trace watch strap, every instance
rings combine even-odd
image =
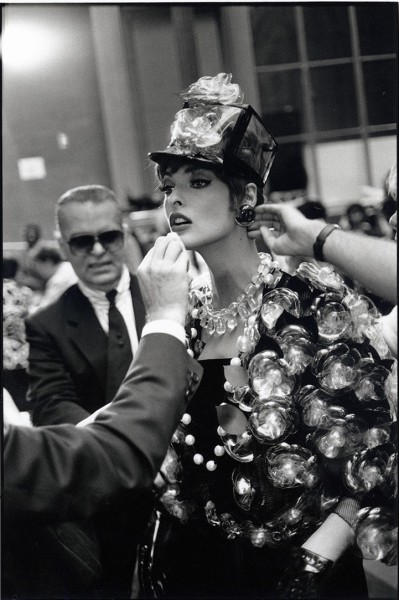
[[[313,250],[314,258],[320,261],[325,261],[323,251],[323,247],[326,240],[329,235],[336,229],[340,229],[340,226],[337,224],[327,224],[319,233],[313,246]]]

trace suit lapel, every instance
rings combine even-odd
[[[107,350],[108,339],[99,322],[89,301],[79,289],[78,285],[74,285],[71,289],[66,306],[66,317],[67,329],[66,334],[93,367],[99,380],[102,382],[106,380]],[[137,333],[139,340],[145,321],[145,310],[138,282],[136,276],[131,275],[130,288],[134,310]]]
[[[138,337],[140,340],[142,330],[145,323],[145,317],[146,313],[142,298],[140,289],[136,275],[131,275],[130,286],[135,317],[136,327]]]
[[[76,284],[71,290],[66,307],[67,335],[92,366],[95,371],[98,378],[101,383],[105,382],[106,378],[107,352],[107,336],[101,326],[89,301],[79,289]]]

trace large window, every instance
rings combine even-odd
[[[353,5],[258,5],[251,8],[251,21],[255,61],[255,69],[260,91],[263,119],[272,125],[272,131],[285,151],[277,155],[276,162],[285,160],[293,154],[300,155],[301,143],[313,148],[318,143],[326,141],[357,139],[363,141],[367,153],[367,140],[371,137],[395,134],[396,130],[397,4],[388,2],[372,2]]]

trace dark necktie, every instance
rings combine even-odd
[[[116,290],[112,290],[106,293],[106,296],[109,301],[109,325],[108,348],[107,390],[107,400],[109,401],[113,399],[125,376],[133,357],[132,353],[130,340],[127,328],[123,317],[115,305]]]

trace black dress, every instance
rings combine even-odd
[[[339,283],[338,289],[328,290],[328,284],[315,269],[301,278],[284,275],[276,286],[286,298],[296,297],[300,311],[284,310],[272,325],[263,309],[270,299],[266,287],[258,317],[258,334],[255,345],[246,355],[240,354],[243,367],[251,372],[251,359],[262,355],[281,372],[287,381],[296,383],[285,397],[294,407],[293,426],[284,436],[266,444],[255,435],[256,426],[248,418],[256,409],[242,409],[242,403],[226,385],[225,367],[231,363],[229,359],[199,360],[204,369],[203,379],[176,432],[162,470],[166,486],[158,493],[159,501],[139,555],[139,573],[142,597],[180,599],[280,598],[277,586],[290,560],[290,552],[304,543],[332,511],[349,521],[339,507],[343,498],[350,498],[359,507],[381,502],[378,486],[362,496],[354,483],[348,490],[342,475],[344,467],[357,450],[367,451],[367,434],[375,422],[385,422],[389,414],[383,391],[379,403],[370,404],[362,385],[376,365],[386,377],[391,361],[382,360],[366,335],[359,343],[361,332],[356,311],[350,312],[347,305],[352,299],[351,292]],[[362,599],[368,598],[360,551],[350,548],[320,581],[317,598]],[[312,455],[309,465],[317,464],[317,484],[278,485],[271,475],[268,450],[279,445],[290,452],[297,448]],[[250,437],[247,455],[245,440],[239,459],[230,452],[226,426],[226,405],[234,420],[239,412],[243,414]],[[297,332],[299,327],[309,333],[310,357],[294,376],[289,375],[290,352],[295,345],[295,335],[287,348],[283,334]],[[329,340],[318,310],[328,304],[336,311],[340,302],[347,319],[354,318],[351,327],[343,330],[342,339]],[[305,413],[314,394],[329,401],[330,423],[316,427]],[[329,388],[332,369],[337,364],[350,379],[354,370],[360,370],[352,383],[337,391]],[[336,430],[353,431],[353,425],[368,423],[354,442],[349,433],[339,446],[334,447]],[[353,368],[345,371],[342,351],[358,361]],[[254,376],[249,375],[249,394],[255,390]],[[263,406],[260,393],[253,406]],[[199,355],[202,342],[194,344]],[[352,480],[358,473],[352,468]]]
[[[276,587],[286,565],[290,546],[257,548],[243,537],[232,538],[219,527],[212,527],[205,518],[204,507],[209,500],[213,501],[219,514],[227,513],[239,522],[248,519],[249,515],[238,507],[233,498],[231,477],[238,463],[225,453],[222,457],[215,457],[213,450],[221,441],[217,433],[218,422],[216,408],[224,399],[223,385],[225,380],[223,366],[229,364],[229,360],[212,359],[200,361],[204,371],[202,381],[188,408],[192,420],[186,431],[195,437],[195,448],[185,446],[186,454],[182,458],[184,476],[180,486],[180,495],[190,506],[192,513],[184,524],[163,508],[157,523],[155,516],[142,549],[142,563],[144,573],[148,565],[148,552],[154,551],[152,573],[142,574],[145,590],[142,597],[216,599],[277,598]],[[367,598],[367,588],[361,559],[349,552],[337,562],[325,585],[325,598],[360,599]],[[266,519],[293,502],[301,493],[297,490],[278,490],[270,485],[269,490],[263,490],[261,505],[256,512]],[[193,461],[194,451],[204,455],[204,464],[196,465]],[[206,470],[205,463],[208,459],[215,460],[217,467],[213,472]]]

